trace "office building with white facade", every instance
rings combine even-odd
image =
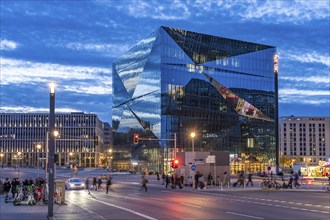
[[[110,134],[104,131],[104,127],[110,127],[104,123],[94,114],[87,114],[80,112],[67,114],[55,114],[55,128],[58,134],[55,140],[55,152],[58,166],[67,166],[72,164],[84,167],[95,167],[100,166],[100,155],[105,152],[111,147],[109,143],[104,144],[104,140],[109,140],[111,137],[104,137]],[[5,166],[13,166],[34,167],[38,165],[44,167],[46,162],[46,151],[48,144],[48,138],[49,114],[45,113],[0,113],[0,162]]]
[[[280,117],[280,153],[281,157],[292,158],[294,162],[301,162],[307,165],[317,165],[330,162],[330,117],[300,117],[291,116],[287,117]]]

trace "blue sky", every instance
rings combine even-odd
[[[1,61],[0,112],[48,112],[49,105],[48,86],[49,81],[56,81],[56,113],[80,111],[97,114],[101,120],[111,122],[111,94],[112,62],[160,26],[166,26],[241,40],[276,46],[279,57],[279,116],[295,115],[300,116],[330,116],[330,4],[329,0],[284,1],[270,0],[261,1],[251,0],[242,1],[174,0],[155,0],[127,1],[123,0],[67,1],[29,1],[1,0],[1,25],[0,29],[1,39],[0,55]]]

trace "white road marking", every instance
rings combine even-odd
[[[226,213],[234,215],[242,216],[250,218],[259,219],[263,219],[265,218],[254,216],[248,215],[232,212],[226,212]]]
[[[180,203],[180,204],[188,206],[197,208],[201,208],[201,206],[194,205],[192,204],[184,203]]]
[[[159,220],[157,219],[152,217],[141,213],[139,212],[137,212],[127,208],[119,206],[109,203],[97,200],[92,198],[86,197],[84,197],[84,198],[92,200],[96,202],[97,202],[113,207],[129,212],[144,218],[151,220]]]
[[[156,198],[151,198],[149,199],[160,201],[164,201],[164,199]]]
[[[73,201],[66,198],[66,202],[67,201],[81,208],[89,213],[97,216],[101,219],[104,219],[105,220],[106,218],[100,215],[99,214],[88,209],[83,208],[83,207],[75,202],[73,202]]]

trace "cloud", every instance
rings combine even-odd
[[[49,113],[49,108],[40,108],[29,106],[1,106],[0,111],[2,113],[14,113],[12,112],[21,113]],[[71,108],[56,108],[56,113],[65,113],[78,112],[82,110],[79,110]]]
[[[316,90],[290,89],[285,88],[279,90],[279,102],[282,103],[290,103],[288,104],[297,103],[301,104],[318,105],[325,104],[329,105],[330,103],[330,91],[328,90]]]
[[[293,81],[300,82],[307,82],[317,84],[326,84],[328,87],[330,84],[330,75],[326,76],[308,76],[304,77],[300,76],[291,76],[285,77],[287,76],[281,76],[280,79],[283,80]]]
[[[68,43],[67,42],[66,47],[72,50],[83,51],[95,52],[105,54],[111,57],[117,57],[122,54],[126,52],[131,46],[132,45],[126,44],[107,44],[89,43],[85,44],[81,43]]]
[[[4,39],[5,40],[1,40],[0,45],[0,50],[13,50],[17,48],[17,43],[16,43],[13,41],[8,40]]]
[[[285,59],[296,61],[303,63],[319,63],[327,66],[330,67],[330,59],[329,55],[326,55],[318,53],[315,51],[303,53],[298,53],[290,51],[286,52],[288,53],[281,53],[281,58],[282,56],[284,60]]]
[[[150,18],[162,20],[183,20],[187,19],[192,15],[189,9],[190,5],[187,2],[179,0],[166,0],[162,1],[154,0],[138,0],[134,1],[122,1],[120,2],[116,1],[115,8],[126,13],[130,16],[137,18]],[[104,4],[109,7],[112,7],[114,1],[98,1],[99,4]]]
[[[111,69],[98,67],[76,66],[63,65],[57,64],[32,62],[23,60],[1,58],[1,85],[20,84],[33,84],[38,85],[43,84],[47,84],[52,81],[70,84],[69,86],[64,84],[60,85],[59,89],[78,92],[84,92],[88,94],[111,94]]]
[[[302,22],[318,19],[328,19],[330,11],[329,3],[328,1],[316,0],[312,3],[309,1],[301,1],[297,0],[293,1],[279,1],[269,0],[263,1],[253,0],[243,1],[211,0],[187,0],[183,1],[179,0],[167,0],[163,1],[151,0],[138,0],[136,1],[123,1],[120,3],[116,1],[115,9],[122,11],[135,18],[150,18],[164,20],[187,20],[192,19],[193,16],[200,16],[221,15],[225,17],[231,17],[240,20],[255,20],[274,23],[285,22],[304,23]],[[99,3],[111,6],[113,5],[113,1],[99,1]]]
[[[263,1],[251,0],[248,4],[242,5],[246,7],[243,13],[239,15],[246,20],[264,19],[271,20],[279,22],[292,22],[299,23],[316,19],[329,19],[329,15],[330,11],[329,1],[314,0],[313,2],[296,0],[294,1],[277,1],[271,0]],[[241,4],[241,2],[235,2]]]

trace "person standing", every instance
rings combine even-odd
[[[171,182],[171,177],[168,175],[167,174],[165,178],[166,180],[166,188],[168,188],[168,187]]]
[[[11,186],[11,184],[8,178],[7,177],[4,183],[4,187],[3,185],[4,189],[5,198],[8,198],[8,194],[10,190]]]
[[[227,171],[225,171],[223,177],[223,182],[222,182],[224,186],[227,186],[229,184],[229,180],[228,176]]]
[[[167,176],[163,171],[162,176],[162,181],[163,179],[162,184],[163,185],[165,185],[166,181],[165,183],[166,179],[166,175]],[[166,186],[166,188],[167,188],[167,187]]]
[[[248,186],[250,182],[252,187],[253,186],[252,177],[252,173],[249,173],[248,176],[248,180],[246,184],[246,186]]]
[[[111,177],[108,177],[106,184],[106,194],[108,194],[109,188],[111,184]]]
[[[141,185],[142,183],[140,190],[141,191],[144,187],[146,193],[148,189],[147,188],[148,179],[144,176],[146,175],[142,175],[141,180]]]

